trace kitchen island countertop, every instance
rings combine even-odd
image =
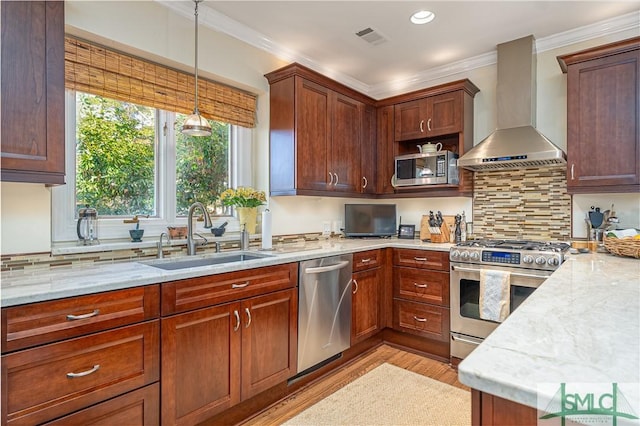
[[[274,247],[275,251],[263,252],[252,250],[252,252],[265,254],[265,258],[254,260],[174,270],[164,270],[147,265],[156,261],[145,260],[93,265],[65,266],[39,270],[24,270],[2,272],[0,288],[1,292],[1,306],[5,307],[126,288],[223,273],[263,267],[329,256],[390,247],[440,251],[449,251],[452,244],[423,242],[417,239],[411,240],[393,238],[389,239],[330,239],[301,244],[295,243],[281,247]],[[235,253],[226,251],[219,254],[210,254],[190,256],[194,259],[202,257],[222,256]],[[165,258],[164,261],[176,260],[173,258]]]
[[[640,260],[600,253],[572,255],[511,315],[478,347],[459,364],[459,380],[469,387],[537,409],[537,397],[539,396],[542,410],[561,384],[599,383],[608,385],[610,391],[612,383],[630,383],[623,396],[630,401],[640,401]]]

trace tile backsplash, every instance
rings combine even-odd
[[[566,190],[566,170],[562,168],[535,168],[533,169],[474,172],[473,229],[476,238],[551,240],[569,240],[571,235],[571,199]]]

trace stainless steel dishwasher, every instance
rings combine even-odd
[[[298,329],[298,374],[326,360],[350,347],[351,311],[351,303],[352,255],[348,254],[304,261],[300,262]]]

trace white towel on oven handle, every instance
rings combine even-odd
[[[510,273],[504,271],[481,269],[480,276],[480,289],[479,302],[480,318],[483,319],[498,322],[502,322],[510,314]]]

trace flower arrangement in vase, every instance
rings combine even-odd
[[[223,205],[228,206],[233,206],[238,213],[238,217],[240,226],[245,225],[245,229],[251,234],[256,233],[257,213],[257,208],[266,202],[266,196],[264,191],[259,191],[249,187],[240,187],[236,189],[230,188],[222,192],[220,199]]]

